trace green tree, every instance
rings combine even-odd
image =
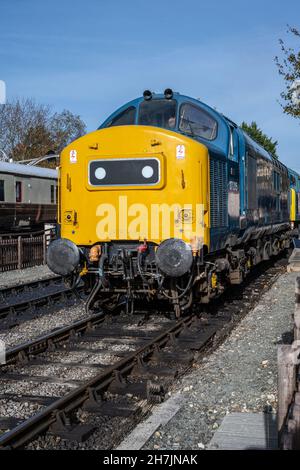
[[[278,159],[277,150],[277,148],[278,142],[269,137],[258,127],[257,123],[253,121],[249,126],[246,122],[241,123],[241,128],[254,140],[263,147],[268,152],[275,158]]]
[[[279,73],[283,78],[285,82],[285,90],[280,94],[283,101],[281,105],[285,113],[299,119],[300,117],[300,32],[298,29],[288,26],[287,33],[292,35],[294,40],[298,43],[297,48],[287,47],[282,39],[279,40],[281,48],[282,58],[275,57],[275,61],[278,68]]]

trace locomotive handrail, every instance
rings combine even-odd
[[[58,175],[57,182],[57,220],[58,224],[61,224],[61,213],[60,209],[61,191],[61,182],[60,184],[61,176],[61,164],[58,168],[57,166]]]

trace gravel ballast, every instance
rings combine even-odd
[[[277,348],[279,344],[290,342],[292,338],[294,299],[296,273],[285,273],[279,277],[269,291],[263,295],[256,307],[240,322],[221,346],[211,354],[203,358],[201,363],[194,364],[194,370],[179,381],[175,387],[174,393],[180,391],[182,398],[182,407],[174,417],[165,425],[160,427],[142,448],[147,449],[205,449],[222,421],[223,417],[230,412],[261,412],[267,408],[276,412],[277,404]]]
[[[45,265],[40,265],[42,266],[37,266],[20,270],[14,270],[0,273],[0,289],[3,288],[24,284],[33,281],[37,281],[55,276],[55,274]]]
[[[0,340],[4,341],[7,348],[32,340],[41,336],[54,329],[69,325],[71,323],[80,320],[86,316],[85,310],[83,302],[77,301],[77,303],[70,307],[60,308],[59,310],[55,310],[34,319],[24,322],[10,330],[0,334]]]

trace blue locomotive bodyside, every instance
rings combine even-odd
[[[290,217],[293,224],[298,224],[300,221],[300,177],[298,173],[293,170],[289,168],[288,169],[289,180],[291,193],[290,209],[290,213],[291,213]]]
[[[200,101],[177,93],[172,93],[172,99],[175,115],[171,126],[162,121],[150,125],[166,128],[185,135],[202,143],[208,148],[210,160],[210,251],[217,251],[227,246],[235,246],[241,238],[247,239],[248,234],[268,229],[272,234],[272,227],[290,223],[290,188],[294,183],[296,191],[299,195],[298,215],[300,221],[300,179],[299,175],[274,158],[232,121],[219,112]],[[142,119],[142,108],[145,104],[145,97],[141,97],[126,104],[113,113],[99,128],[122,125],[148,125]],[[157,100],[157,105],[165,100],[165,95],[159,94],[152,94],[150,100]]]

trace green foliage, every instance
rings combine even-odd
[[[0,149],[3,151],[0,155],[0,159],[4,154],[13,161],[34,159],[50,153],[60,153],[61,150],[72,141],[83,135],[86,131],[86,127],[80,116],[72,114],[69,110],[65,110],[60,113],[52,113],[50,107],[38,104],[33,99],[16,99],[0,107]]]
[[[254,140],[259,144],[268,152],[275,158],[278,159],[277,150],[277,148],[278,142],[269,137],[258,127],[257,123],[253,121],[250,125],[244,122],[241,124],[241,128]]]
[[[279,73],[283,78],[285,82],[285,90],[280,94],[283,101],[281,104],[285,113],[299,119],[300,117],[300,104],[293,101],[293,84],[298,80],[300,80],[300,32],[298,29],[288,26],[287,34],[292,34],[294,39],[299,42],[297,49],[290,47],[286,47],[284,42],[281,38],[279,41],[281,47],[282,57],[283,58],[275,57],[275,61],[278,68]]]

